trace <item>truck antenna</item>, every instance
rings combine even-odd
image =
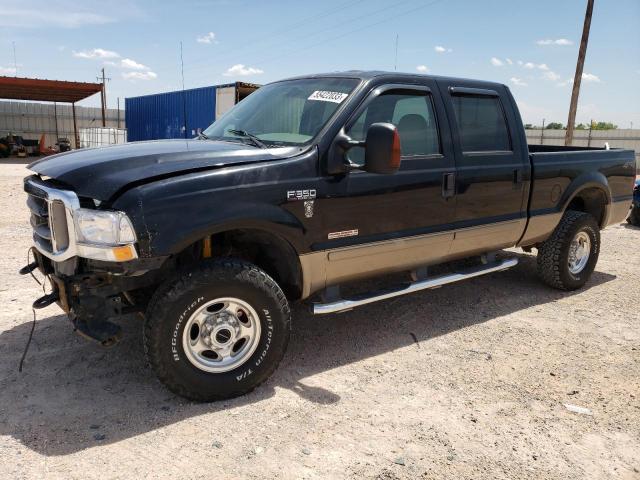
[[[187,117],[186,98],[185,89],[184,74],[183,51],[183,44],[180,40],[180,53],[181,67],[182,89],[183,110],[184,124],[183,126],[184,130],[184,138],[187,139]]]
[[[394,71],[397,71],[397,64],[398,46],[398,42],[399,36],[400,35],[396,34],[395,47],[395,54],[394,67]]]

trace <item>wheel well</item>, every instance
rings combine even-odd
[[[298,255],[290,243],[277,235],[259,229],[235,229],[212,235],[201,240],[183,250],[177,257],[179,266],[191,265],[199,262],[206,258],[225,257],[235,257],[251,262],[269,274],[283,290],[288,299],[292,300],[299,299],[302,293],[302,274]]]
[[[601,189],[593,187],[582,190],[572,199],[567,207],[567,210],[581,211],[582,212],[588,213],[594,217],[602,229],[603,225],[604,227],[607,199],[606,195]]]

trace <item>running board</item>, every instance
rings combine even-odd
[[[518,264],[518,259],[507,259],[500,261],[491,263],[460,272],[448,274],[426,280],[414,282],[400,288],[371,293],[367,293],[349,298],[327,303],[313,303],[313,314],[327,314],[345,311],[364,305],[380,301],[427,289],[437,288],[444,285],[479,276],[508,269],[513,267]]]

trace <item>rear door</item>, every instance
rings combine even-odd
[[[521,236],[526,224],[526,206],[530,166],[525,146],[521,145],[521,136],[517,134],[518,121],[511,107],[511,99],[505,87],[480,88],[439,79],[439,85],[446,107],[453,140],[456,166],[456,205],[455,222],[456,230],[451,253],[474,253],[513,246]]]

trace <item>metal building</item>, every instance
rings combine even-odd
[[[58,138],[68,138],[74,147],[74,132],[73,113],[71,105],[51,103],[0,101],[0,137],[11,133],[32,140],[39,140],[42,134],[45,134],[45,145],[50,146],[55,144]],[[84,129],[102,126],[101,107],[86,107],[76,106],[76,126],[80,140],[79,146],[86,147],[83,143]],[[124,127],[125,121],[123,110],[111,109],[105,109],[106,119],[106,126],[113,128]]]
[[[238,102],[260,87],[258,85],[239,82],[235,83],[162,93],[129,98],[125,98],[126,122],[128,141],[135,141],[177,138],[189,138],[193,137],[206,128]]]

